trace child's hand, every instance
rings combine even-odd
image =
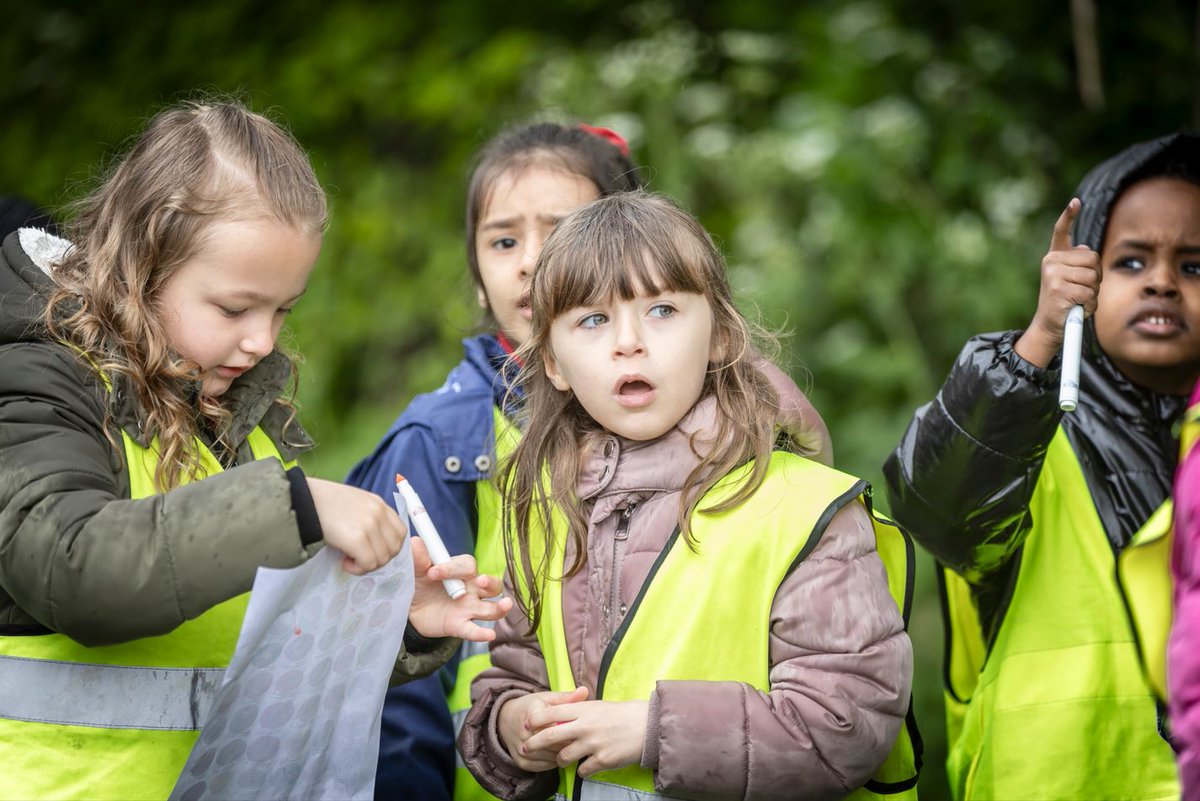
[[[592,701],[548,706],[529,714],[528,725],[536,731],[525,743],[523,747],[538,753],[557,752],[558,765],[563,766],[575,761],[579,761],[578,772],[581,777],[640,763],[647,726],[649,701],[628,701],[624,702]]]
[[[469,555],[459,555],[440,565],[433,565],[425,546],[418,536],[411,540],[416,586],[409,614],[409,620],[419,633],[427,637],[455,637],[480,642],[493,640],[496,634],[491,629],[475,624],[473,620],[499,620],[511,609],[513,602],[511,598],[504,597],[493,600],[482,600],[501,595],[503,587],[500,578],[477,574],[475,559]],[[455,577],[464,581],[467,592],[456,600],[449,597],[441,580]]]
[[[531,693],[508,701],[501,706],[499,714],[499,732],[501,740],[509,754],[521,769],[531,772],[542,772],[555,769],[559,766],[557,749],[548,750],[528,748],[527,743],[538,731],[530,723],[530,717],[536,712],[564,704],[573,704],[587,700],[588,691],[586,687],[580,687],[570,692],[545,692]]]
[[[1014,346],[1017,354],[1027,361],[1044,368],[1048,365],[1061,348],[1066,317],[1071,307],[1081,304],[1089,317],[1095,311],[1101,275],[1100,255],[1083,244],[1072,248],[1070,244],[1070,229],[1081,207],[1079,199],[1073,198],[1055,224],[1049,251],[1042,260],[1041,279],[1037,309],[1030,325]]]
[[[336,548],[344,554],[343,567],[349,573],[360,575],[370,572],[388,563],[401,549],[408,530],[394,509],[373,493],[337,482],[308,477],[307,482],[318,516],[326,544]]]

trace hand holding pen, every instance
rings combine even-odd
[[[401,474],[396,473],[396,491],[393,495],[394,503],[402,519],[406,517],[410,520],[417,536],[421,538],[430,557],[436,566],[449,562],[451,558],[445,545],[419,497],[411,485]],[[464,582],[458,579],[445,579],[443,584],[448,595],[454,600],[460,597],[467,591]]]
[[[1038,305],[1033,319],[1014,347],[1019,357],[1039,367],[1046,368],[1062,349],[1062,384],[1060,388],[1060,407],[1067,411],[1073,410],[1077,400],[1083,317],[1095,312],[1101,274],[1099,255],[1085,245],[1071,246],[1071,228],[1081,208],[1080,200],[1073,198],[1055,223],[1049,250],[1042,261]]]
[[[396,479],[397,492],[393,496],[398,514],[410,520],[417,536],[412,539],[412,549],[416,587],[409,617],[412,624],[421,634],[432,637],[451,636],[476,641],[489,641],[495,637],[494,630],[477,624],[475,620],[498,620],[510,610],[513,602],[510,598],[501,597],[502,583],[498,577],[477,574],[474,558],[468,554],[451,557],[419,497],[408,481],[398,473]],[[441,588],[431,589],[430,583],[440,579]]]

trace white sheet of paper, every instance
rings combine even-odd
[[[172,801],[197,801],[201,799],[341,799],[369,801],[373,798],[382,709],[389,677],[400,649],[414,587],[411,547],[406,539],[403,549],[388,565],[366,576],[354,576],[342,570],[340,551],[326,547],[302,566],[288,570],[259,568],[235,652],[197,742],[170,797]]]

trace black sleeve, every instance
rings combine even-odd
[[[967,342],[935,400],[916,411],[904,436],[883,467],[891,513],[937,559],[974,582],[1002,568],[1021,545],[1030,528],[1029,503],[1038,480],[1047,447],[1055,434],[1061,414],[1057,405],[1058,369],[1041,369],[1021,359],[1012,348],[1020,332],[981,335]]]
[[[318,514],[305,476],[299,465],[287,470],[286,474],[289,482],[292,509],[295,514],[302,544],[306,547],[322,541],[324,537]]]

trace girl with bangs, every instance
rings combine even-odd
[[[294,461],[313,444],[297,423],[287,387],[294,378],[293,360],[274,347],[286,315],[303,294],[319,251],[326,218],[326,198],[303,150],[281,127],[233,101],[178,106],[159,113],[93,194],[82,202],[64,240],[41,229],[22,228],[5,238],[0,255],[0,762],[4,767],[0,798],[167,798],[183,767],[234,650],[257,567],[297,567],[326,544],[341,550],[346,571],[363,575],[398,555],[407,531],[392,507],[364,490],[306,476]],[[484,602],[501,588],[498,579],[481,575],[458,602],[449,601],[440,579],[476,577],[470,556],[433,568],[422,546],[413,545],[418,585],[393,680],[404,681],[434,671],[459,645],[447,636],[487,640],[492,632],[470,621],[502,615],[510,602]]]
[[[872,519],[867,484],[790,451],[781,396],[751,345],[751,326],[735,307],[720,254],[697,221],[661,196],[636,191],[597,200],[561,222],[543,249],[531,283],[531,333],[520,350],[525,433],[503,473],[507,580],[519,606],[497,625],[490,668],[477,678],[459,748],[467,766],[487,790],[504,799],[700,797],[714,799],[834,798],[873,784],[910,791],[916,777],[912,745],[901,733],[909,705],[912,649],[875,542],[902,541],[899,532]]]
[[[465,214],[467,263],[486,331],[464,340],[464,358],[450,370],[441,388],[415,397],[376,447],[351,473],[347,481],[390,499],[397,473],[403,474],[419,493],[451,553],[474,553],[482,572],[503,572],[505,562],[500,533],[500,500],[494,479],[495,465],[510,453],[520,435],[522,392],[509,392],[520,361],[509,357],[528,340],[531,327],[530,278],[544,243],[560,220],[592,200],[641,188],[641,170],[631,161],[628,143],[612,129],[540,121],[503,132],[484,145],[470,176]],[[384,713],[377,790],[378,798],[418,798],[422,801],[464,801],[491,798],[455,760],[454,739],[470,705],[470,682],[489,664],[486,646],[469,641],[441,675],[390,689]],[[827,464],[832,461],[827,428],[805,396],[782,370],[761,362],[779,394],[798,450]],[[586,271],[580,278],[590,286]]]

